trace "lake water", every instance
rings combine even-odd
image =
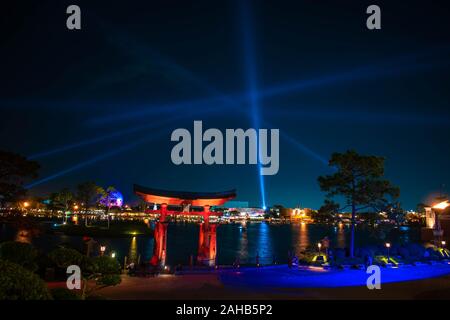
[[[217,259],[219,264],[232,264],[238,256],[242,264],[254,264],[258,253],[261,264],[272,264],[274,256],[279,263],[287,263],[288,250],[298,254],[309,246],[314,246],[326,236],[330,239],[330,246],[342,248],[348,247],[350,227],[343,225],[337,226],[327,225],[294,223],[290,224],[269,224],[265,222],[247,223],[245,228],[240,224],[222,224],[217,229]],[[191,254],[195,256],[197,251],[199,226],[193,223],[175,223],[168,226],[167,254],[167,265],[183,264],[187,266]],[[356,233],[356,246],[383,244],[388,241],[394,244],[401,244],[419,242],[420,235],[418,228],[406,227],[394,228],[389,231],[385,231],[381,228],[364,228],[358,225]],[[123,261],[125,256],[134,259],[140,258],[147,261],[151,258],[153,247],[153,238],[146,236],[129,237],[123,238],[94,238],[98,243],[106,246],[108,251],[114,251],[119,261]],[[60,244],[67,244],[80,250],[84,247],[82,237],[50,234],[42,234],[30,240],[34,245],[44,251],[48,251]],[[0,236],[1,241],[17,239],[18,232],[2,225]]]

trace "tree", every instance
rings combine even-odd
[[[59,205],[63,209],[65,218],[64,221],[65,223],[66,216],[66,212],[69,211],[70,206],[73,202],[73,198],[74,198],[72,193],[69,189],[65,188],[59,192],[53,195],[54,197],[54,202]]]
[[[387,180],[383,179],[384,173],[384,158],[376,156],[369,156],[361,155],[352,150],[343,153],[333,153],[328,164],[336,170],[334,174],[319,177],[318,180],[321,190],[327,193],[328,200],[337,196],[345,199],[345,207],[339,209],[344,210],[350,207],[352,212],[351,225],[350,256],[354,258],[354,247],[356,216],[357,212],[364,212],[364,210],[387,211],[391,204],[399,195],[399,189],[395,187]]]
[[[47,300],[52,299],[44,281],[32,272],[15,263],[5,260],[0,260],[0,300]]]
[[[23,186],[26,181],[31,178],[36,178],[40,167],[38,163],[34,161],[31,161],[18,154],[0,150],[0,206],[3,206],[5,202],[16,201],[26,194],[26,190]]]
[[[33,272],[37,270],[38,266],[37,267],[36,261],[38,254],[37,250],[30,244],[26,243],[12,241],[8,241],[1,244],[0,249],[0,258],[3,260],[7,260]]]
[[[101,196],[98,202],[101,206],[105,207],[105,213],[107,217],[108,227],[109,230],[110,224],[109,214],[111,207],[117,206],[121,206],[122,204],[122,197],[120,193],[112,186],[110,186],[105,190],[101,188],[99,190]]]
[[[335,216],[339,209],[339,204],[335,203],[334,202],[329,200],[325,200],[325,202],[314,215],[315,220],[319,222],[327,222],[332,221],[335,217]]]
[[[81,298],[84,299],[96,291],[104,287],[118,285],[121,281],[121,267],[118,261],[114,258],[107,256],[102,256],[91,258],[85,256],[73,249],[63,248],[57,248],[49,254],[49,258],[54,262],[57,267],[65,270],[69,265],[77,265],[80,267],[83,279],[83,285],[81,294]]]
[[[96,203],[100,195],[104,193],[103,189],[94,183],[89,181],[90,182],[85,182],[77,186],[77,193],[76,197],[79,202],[84,210],[85,218],[85,226],[87,226],[87,214],[88,208],[92,205]]]
[[[406,213],[404,209],[402,209],[399,203],[396,203],[388,210],[387,215],[388,219],[395,222],[398,227],[406,221]]]
[[[74,249],[61,247],[56,249],[55,249],[48,254],[48,256],[53,263],[59,268],[65,269],[71,265],[78,265],[81,267],[85,262],[86,257]]]

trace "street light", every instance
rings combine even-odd
[[[387,249],[387,263],[390,263],[390,254],[389,250],[391,246],[391,245],[390,243],[386,243],[385,245]]]
[[[114,252],[112,252],[111,255],[112,258],[115,258],[116,257],[116,253]]]
[[[441,244],[443,248],[445,247],[446,243],[446,241],[441,241]]]
[[[316,245],[318,245],[319,252],[319,256],[321,254],[321,250],[322,244],[320,242]]]
[[[100,251],[102,256],[103,256],[106,250],[106,246],[100,246]]]

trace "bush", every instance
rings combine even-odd
[[[65,248],[58,248],[49,253],[48,257],[50,258],[50,259],[57,267],[65,269],[69,266],[72,265],[76,265],[81,266],[85,258],[82,254],[77,251],[73,249]]]
[[[102,274],[106,275],[107,274],[120,274],[121,272],[121,266],[118,261],[114,258],[107,256],[100,256],[93,258],[93,263],[95,266],[95,271]]]
[[[304,264],[312,264],[313,262],[314,257],[317,255],[317,252],[311,251],[308,250],[300,253],[298,258],[298,262]]]
[[[345,250],[343,249],[338,248],[334,250],[334,256],[336,260],[341,260],[345,258],[346,254]]]
[[[368,256],[372,257],[374,256],[374,252],[368,248],[361,248],[357,251],[354,252],[356,253],[355,255],[356,257],[365,259]]]
[[[422,258],[424,255],[425,249],[422,245],[416,244],[411,244],[407,247],[410,253],[410,255],[418,258]]]
[[[17,264],[4,260],[0,260],[0,300],[48,300],[52,298],[43,280],[40,279],[37,275]]]
[[[116,259],[106,256],[94,257],[92,261],[94,266],[95,273],[101,273],[101,277],[98,277],[96,281],[98,285],[109,286],[113,286],[119,284],[121,281],[120,273],[121,275],[121,267],[119,263]]]
[[[364,259],[360,257],[356,257],[352,258],[348,257],[345,257],[341,259],[335,259],[335,261],[331,264],[336,265],[355,265],[364,264]]]
[[[398,251],[400,256],[404,259],[409,259],[410,257],[410,253],[408,249],[403,247],[400,247]]]
[[[38,255],[37,251],[31,244],[19,242],[12,241],[8,241],[1,244],[0,249],[0,259],[6,260],[19,265],[31,271],[36,271],[38,267],[36,263],[36,259]]]
[[[81,299],[79,295],[73,290],[70,290],[66,288],[56,288],[51,290],[51,294],[54,300],[79,300]]]

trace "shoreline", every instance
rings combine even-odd
[[[288,266],[266,267],[256,270],[256,268],[243,268],[238,271],[221,271],[199,274],[170,275],[166,274],[155,277],[146,278],[132,277],[123,274],[121,284],[115,287],[110,287],[100,290],[97,295],[107,299],[130,300],[147,300],[188,299],[192,300],[239,299],[406,299],[429,298],[450,298],[450,265],[445,264],[414,266],[396,269],[382,268],[381,283],[381,290],[370,290],[365,286],[368,275],[362,270],[346,270],[321,272],[300,270],[287,270]]]

